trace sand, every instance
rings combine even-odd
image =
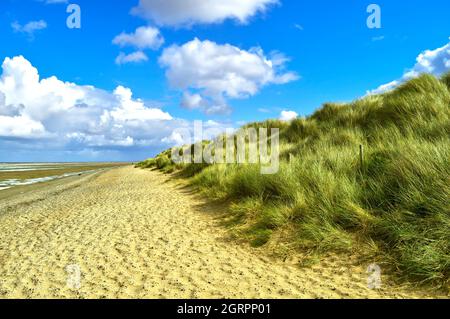
[[[352,265],[348,257],[328,257],[311,267],[300,267],[294,262],[287,262],[267,256],[264,251],[228,240],[226,229],[220,226],[214,212],[205,210],[203,202],[169,179],[167,175],[152,171],[123,167],[87,176],[62,184],[52,184],[0,201],[0,298],[402,298],[429,297],[437,295],[395,286],[383,280],[381,289],[368,289],[366,265]]]

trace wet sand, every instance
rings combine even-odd
[[[68,173],[84,172],[88,171],[121,166],[129,165],[130,164],[118,163],[85,163],[87,164],[79,163],[70,163],[66,164],[55,164],[54,166],[58,168],[46,169],[27,170],[21,171],[0,171],[0,180],[15,179],[23,180],[28,179],[32,179],[45,177],[52,176],[59,176]]]
[[[434,293],[427,294],[392,285],[383,279],[382,289],[374,290],[367,287],[366,265],[353,264],[347,256],[330,256],[311,267],[300,267],[294,263],[271,258],[262,251],[229,240],[225,229],[218,225],[217,215],[213,208],[208,209],[203,201],[187,192],[164,175],[154,171],[135,169],[129,166],[49,184],[0,199],[0,298],[400,298],[433,297]]]

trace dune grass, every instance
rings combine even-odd
[[[229,204],[229,225],[235,229],[255,247],[269,243],[275,232],[288,229],[290,234],[283,239],[299,249],[313,251],[317,253],[332,251],[365,253],[383,258],[404,280],[448,288],[450,281],[450,73],[439,79],[431,75],[423,75],[404,84],[392,91],[381,95],[368,96],[348,104],[328,103],[308,118],[300,118],[288,123],[273,121],[250,124],[246,127],[280,127],[281,165],[279,173],[272,175],[260,175],[259,165],[193,164],[178,166],[171,162],[168,150],[155,158],[139,164],[139,167],[155,167],[168,171],[177,170],[211,199],[221,200]],[[361,144],[365,150],[362,166],[358,155]]]

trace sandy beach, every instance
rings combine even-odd
[[[229,240],[226,229],[220,226],[213,209],[208,210],[200,198],[191,194],[164,175],[154,171],[123,167],[62,182],[48,184],[0,200],[0,298],[375,298],[436,297],[384,282],[381,289],[375,290],[367,288],[366,265],[353,265],[350,258],[329,257],[310,267],[301,268],[293,261],[284,261],[271,258],[262,251]],[[80,280],[74,284],[73,275]]]

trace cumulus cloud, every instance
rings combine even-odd
[[[261,12],[265,12],[270,6],[278,3],[278,0],[229,0],[225,1],[221,0],[187,0],[183,1],[175,0],[140,0],[138,6],[132,9],[132,13],[143,17],[152,21],[161,26],[189,26],[195,24],[206,24],[219,23],[225,20],[230,19],[236,20],[241,23],[246,23],[252,17]]]
[[[63,154],[67,154],[71,160],[77,159],[84,160],[136,160],[136,156],[144,157],[189,140],[184,134],[180,139],[179,131],[190,132],[193,138],[193,123],[184,119],[174,118],[168,113],[157,107],[148,106],[149,103],[134,97],[131,89],[121,86],[110,92],[91,86],[84,86],[62,81],[55,76],[41,79],[38,70],[22,56],[6,58],[2,65],[3,72],[0,77],[0,150],[14,149],[14,154],[10,154],[2,160],[23,160],[27,155],[46,160],[67,160]],[[205,136],[210,137],[223,131],[232,124],[209,121],[204,123],[204,130],[211,133]],[[40,148],[46,154],[37,157]],[[54,152],[51,158],[45,157],[50,151]],[[6,153],[0,151],[0,157]]]
[[[380,94],[391,90],[395,88],[402,83],[418,76],[424,73],[428,73],[432,74],[436,76],[440,76],[446,72],[450,71],[450,42],[444,46],[433,50],[427,50],[421,53],[416,59],[416,63],[413,68],[409,70],[399,79],[386,84],[381,85],[376,89],[368,92],[368,94]]]
[[[172,117],[168,114],[159,109],[155,108],[147,108],[142,100],[139,99],[135,100],[133,98],[131,89],[122,86],[118,86],[113,93],[119,102],[119,105],[109,112],[110,116],[114,119],[115,123],[124,123],[134,121],[141,121],[164,120],[172,120]]]
[[[231,133],[236,131],[236,128],[230,123],[222,122],[218,122],[209,120],[207,121],[200,121],[192,123],[188,128],[187,126],[176,128],[171,134],[171,135],[163,139],[162,141],[170,145],[175,146],[181,146],[203,141],[204,140],[211,140],[224,133]],[[195,131],[195,127],[197,128]]]
[[[226,101],[227,98],[245,98],[255,95],[265,86],[271,84],[284,84],[298,79],[298,75],[293,72],[283,72],[284,66],[288,59],[278,52],[271,58],[266,57],[261,48],[254,48],[247,51],[228,44],[221,45],[208,40],[202,41],[197,38],[181,46],[174,45],[164,50],[159,60],[162,67],[166,68],[166,76],[171,86],[184,92],[182,106],[191,109],[201,108],[207,113],[221,113],[229,111]]]
[[[17,138],[29,138],[33,139],[45,137],[48,135],[42,123],[34,120],[25,115],[15,116],[6,116],[0,115],[0,137],[3,136]]]
[[[167,146],[163,143],[164,138],[170,137],[175,128],[189,126],[189,122],[174,118],[168,113],[156,107],[149,106],[143,100],[134,98],[131,89],[121,86],[117,87],[112,93],[90,86],[83,86],[68,82],[64,82],[55,77],[41,79],[37,69],[21,55],[13,58],[6,58],[2,65],[3,72],[0,78],[0,147],[4,147],[6,141],[16,140],[21,145],[15,146],[16,150],[25,145],[37,145],[35,140],[45,141],[52,146],[58,145],[63,149],[75,152],[84,152],[89,149],[95,152],[99,150],[109,151],[124,148],[141,148],[150,152],[150,147],[163,148]]]
[[[117,45],[121,47],[133,47],[138,50],[134,52],[127,54],[122,52],[116,57],[115,63],[119,65],[130,63],[137,63],[141,62],[148,61],[148,57],[142,50],[149,49],[156,50],[160,48],[164,43],[164,39],[160,33],[159,29],[149,26],[143,26],[138,28],[132,33],[127,33],[123,32],[115,37],[112,42]]]
[[[207,105],[207,103],[200,94],[191,94],[188,92],[184,92],[182,97],[181,106],[187,109],[192,110],[202,108]]]
[[[196,93],[191,94],[189,91],[184,91],[181,101],[181,107],[190,110],[199,110],[208,115],[214,115],[221,114],[223,115],[231,113],[231,108],[227,105],[225,100],[221,96],[217,96],[214,98],[204,97],[200,94]]]
[[[286,111],[286,110],[281,112],[279,120],[280,119],[282,121],[287,121],[285,122],[291,121],[297,118],[299,114],[293,111]]]
[[[122,47],[131,46],[137,48],[141,50],[146,49],[151,49],[155,50],[159,49],[164,42],[164,39],[160,33],[159,29],[149,26],[143,26],[136,29],[134,33],[126,33],[124,32],[118,35],[113,39],[113,43]]]

